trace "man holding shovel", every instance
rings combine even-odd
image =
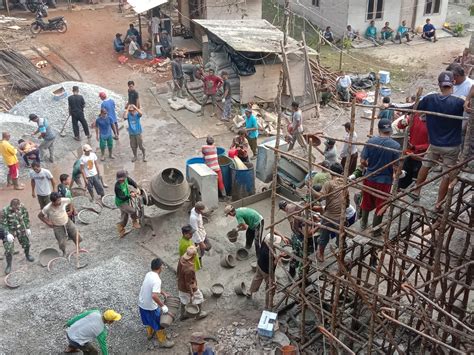
[[[117,182],[116,180],[114,191],[115,191],[115,204],[120,210],[121,214],[120,221],[117,225],[117,228],[120,238],[124,237],[126,233],[125,228],[128,222],[129,216],[131,216],[134,228],[138,229],[141,227],[138,219],[137,212],[134,207],[130,203],[132,198],[135,198],[137,194],[140,194],[140,189],[139,191],[138,185],[133,179],[128,176],[128,172],[125,170],[119,170],[116,175]],[[137,190],[135,191],[130,191],[129,186],[131,186]]]
[[[57,192],[52,192],[50,195],[51,202],[43,208],[41,212],[38,214],[38,218],[49,227],[52,228],[58,243],[58,245],[64,256],[66,255],[66,243],[68,239],[73,241],[76,245],[77,249],[79,248],[79,244],[82,239],[79,234],[73,221],[69,217],[66,209],[69,205],[69,211],[74,212],[74,207],[70,198],[61,198],[61,195]]]

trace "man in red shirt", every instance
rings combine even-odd
[[[212,136],[208,136],[206,140],[206,145],[202,145],[202,153],[205,160],[205,164],[217,174],[218,178],[218,188],[222,196],[227,197],[222,174],[218,160],[217,149],[214,144],[214,140]]]
[[[203,82],[204,94],[202,100],[201,112],[200,112],[199,116],[204,116],[204,108],[207,102],[210,97],[212,102],[213,108],[213,112],[210,117],[216,116],[216,97],[218,89],[223,85],[223,80],[218,76],[214,75],[214,70],[211,68],[207,70],[209,74],[203,78]]]
[[[409,133],[410,134],[407,153],[417,154],[424,153],[428,149],[429,143],[428,133],[424,116],[423,117],[417,113],[416,113],[401,120],[397,123],[398,129],[405,129],[408,127],[410,119],[413,119],[413,123]],[[409,156],[404,160],[403,170],[407,173],[399,182],[399,188],[404,189],[411,185],[414,178],[415,181],[422,163],[420,159],[416,157]]]

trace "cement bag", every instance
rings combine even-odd
[[[200,112],[202,106],[192,101],[187,101],[184,105],[185,108],[190,111],[194,113]]]

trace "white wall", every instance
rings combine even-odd
[[[416,16],[415,27],[424,25],[427,18],[431,18],[431,22],[437,29],[441,28],[446,19],[448,7],[448,0],[440,0],[442,1],[439,14],[424,15],[425,5],[425,0],[419,0],[420,6],[418,6]]]
[[[320,8],[312,5],[312,0],[299,0],[290,2],[290,7],[294,12],[307,19],[312,23],[323,29],[330,25],[335,36],[342,37],[347,25],[347,18],[349,5],[347,4],[355,0],[319,0],[320,4]],[[279,0],[279,4],[283,5],[283,0]]]
[[[370,22],[366,20],[367,6],[367,0],[349,0],[349,14],[347,20],[349,25],[351,23],[352,28],[359,31],[363,36]],[[383,10],[383,18],[375,20],[375,25],[379,36],[381,29],[387,21],[390,22],[390,27],[396,30],[399,25],[400,19],[401,0],[385,0]]]

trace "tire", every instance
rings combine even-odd
[[[65,33],[67,30],[67,24],[64,22],[62,22],[57,25],[57,31],[60,33]]]
[[[39,34],[42,30],[41,26],[36,23],[33,23],[30,27],[30,32],[33,34]]]

